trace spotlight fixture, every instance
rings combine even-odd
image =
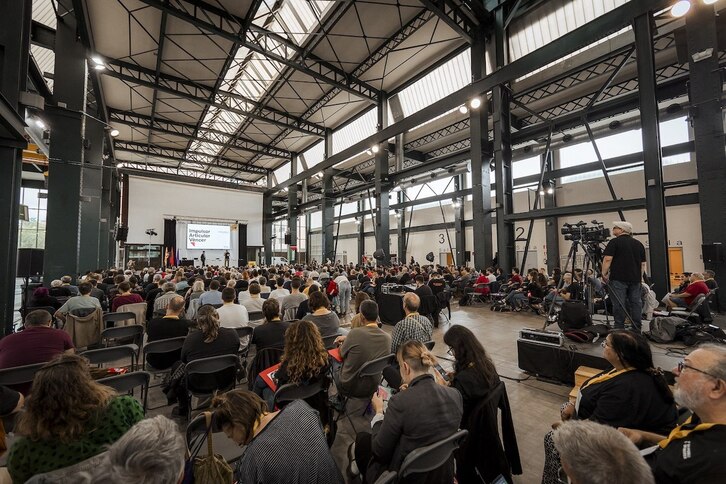
[[[42,119],[35,117],[31,119],[37,127],[43,130],[47,129],[46,128],[46,125]]]
[[[99,65],[103,65],[104,63],[102,58],[98,56],[92,56],[91,59],[95,64]]]
[[[453,208],[457,209],[461,206],[461,202],[457,199],[454,199],[452,204]]]
[[[689,10],[691,6],[690,1],[686,0],[680,0],[673,5],[671,9],[671,15],[674,17],[681,17],[685,15]]]
[[[355,217],[355,223],[356,225],[360,225],[361,224],[361,220],[357,217]]]
[[[542,187],[539,191],[539,195],[545,196],[543,195],[545,195],[545,191]]]
[[[478,97],[474,98],[470,101],[470,107],[473,109],[478,109],[481,105],[481,99]]]
[[[117,129],[111,129],[110,131],[110,135],[113,137],[117,137],[120,133],[121,132]]]
[[[378,153],[380,149],[378,145],[376,144],[377,145],[373,145],[371,149],[373,153]]]
[[[400,211],[399,210],[395,210],[395,215],[397,218],[401,218],[402,215]]]
[[[460,105],[459,112],[462,114],[467,114],[468,112],[468,107],[467,109],[466,105],[462,105],[461,107]]]
[[[95,64],[94,67],[95,70],[100,71],[105,69],[106,68],[105,65],[101,64]]]
[[[547,188],[546,193],[550,195],[554,194],[554,190],[555,191],[553,187],[551,186]]]
[[[372,150],[371,149],[367,149],[369,150],[366,150],[366,154],[370,156],[374,155],[373,154]]]

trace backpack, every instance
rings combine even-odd
[[[726,333],[719,327],[707,324],[703,324],[701,325],[681,325],[677,330],[675,338],[683,341],[686,346],[693,346],[702,343],[710,342],[717,343],[722,343],[726,342]]]
[[[338,295],[339,291],[337,283],[336,284],[334,280],[330,280],[326,288],[326,292],[329,297],[334,297]]]
[[[578,301],[565,301],[562,305],[558,320],[558,325],[564,332],[568,332],[572,330],[578,330],[583,328],[592,324],[591,316],[586,305],[582,302]]]
[[[650,323],[650,331],[645,335],[651,340],[658,343],[666,343],[675,341],[680,326],[688,325],[688,321],[682,318],[674,316],[663,317],[655,317]]]

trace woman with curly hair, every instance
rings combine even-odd
[[[315,384],[322,378],[326,378],[329,367],[329,355],[326,350],[318,327],[312,321],[302,320],[291,324],[285,334],[285,348],[281,360],[281,365],[276,375],[278,382],[278,387],[287,383]]]
[[[144,418],[142,407],[132,396],[117,396],[114,390],[96,382],[91,378],[88,360],[79,355],[61,354],[41,368],[35,375],[32,392],[25,401],[25,412],[19,416],[14,432],[21,437],[12,446],[8,459],[8,470],[14,483],[25,482],[34,475],[51,471],[72,465],[103,452],[107,446],[113,443],[137,422]]]

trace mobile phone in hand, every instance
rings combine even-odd
[[[440,374],[444,381],[448,382],[449,378],[447,373],[440,364],[436,363],[434,367],[439,374]]]

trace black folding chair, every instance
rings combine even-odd
[[[280,386],[275,393],[274,398],[274,403],[276,407],[280,408],[286,404],[298,399],[305,400],[327,390],[325,384],[328,380],[324,378],[320,378],[316,384],[306,385],[299,383],[290,383]]]
[[[446,464],[452,456],[453,452],[458,448],[462,441],[468,434],[468,430],[459,430],[450,436],[436,443],[413,450],[405,458],[399,469],[396,483],[400,482],[410,475],[415,474],[430,472],[437,469]]]
[[[217,424],[213,416],[210,428],[207,429],[205,412],[203,412],[190,421],[186,429],[186,439],[188,448],[192,449],[207,445],[207,438],[211,435],[215,453],[221,455],[227,463],[232,463],[239,459],[245,451],[246,447],[241,447],[232,440],[228,438]]]
[[[111,387],[120,393],[127,393],[133,395],[134,389],[140,386],[141,397],[144,414],[146,414],[147,409],[148,393],[150,384],[151,374],[145,371],[136,371],[134,372],[108,377],[97,380],[98,383]]]
[[[138,361],[139,350],[143,343],[144,326],[140,325],[130,325],[126,326],[112,327],[102,330],[101,335],[101,342],[107,348],[112,341],[118,344],[122,344],[135,347],[136,356]]]
[[[114,327],[116,322],[131,320],[136,324],[136,317],[135,313],[131,312],[110,312],[103,315],[104,328]],[[114,323],[109,325],[108,323]]]
[[[32,383],[36,372],[42,368],[47,363],[45,362],[9,368],[0,370],[0,385],[11,386],[23,385]]]
[[[341,335],[336,333],[331,335],[322,336],[322,340],[326,349],[331,349],[335,348],[335,340]]]
[[[211,395],[216,391],[225,391],[234,388],[236,381],[236,375],[239,362],[238,356],[236,355],[223,355],[195,360],[186,364],[186,374],[185,378],[187,393],[187,399],[189,400],[187,418],[190,419],[191,415],[191,397],[203,397]]]
[[[395,354],[390,354],[370,361],[361,366],[356,372],[353,379],[356,379],[372,377],[377,378],[379,382],[381,380],[383,371],[395,358]],[[350,399],[356,397],[352,395],[348,395],[342,388],[337,387],[338,394],[341,399],[341,406],[338,417],[336,421],[345,416],[347,417],[354,431],[357,431],[352,420],[348,414],[347,409],[347,405]]]
[[[123,345],[119,346],[114,346],[90,350],[85,351],[79,354],[88,359],[91,364],[101,365],[107,363],[113,363],[125,358],[130,358],[130,369],[133,373],[136,367],[138,356],[138,348],[133,345]]]
[[[252,311],[248,313],[248,318],[250,323],[257,322],[264,320],[264,315],[262,311]]]

